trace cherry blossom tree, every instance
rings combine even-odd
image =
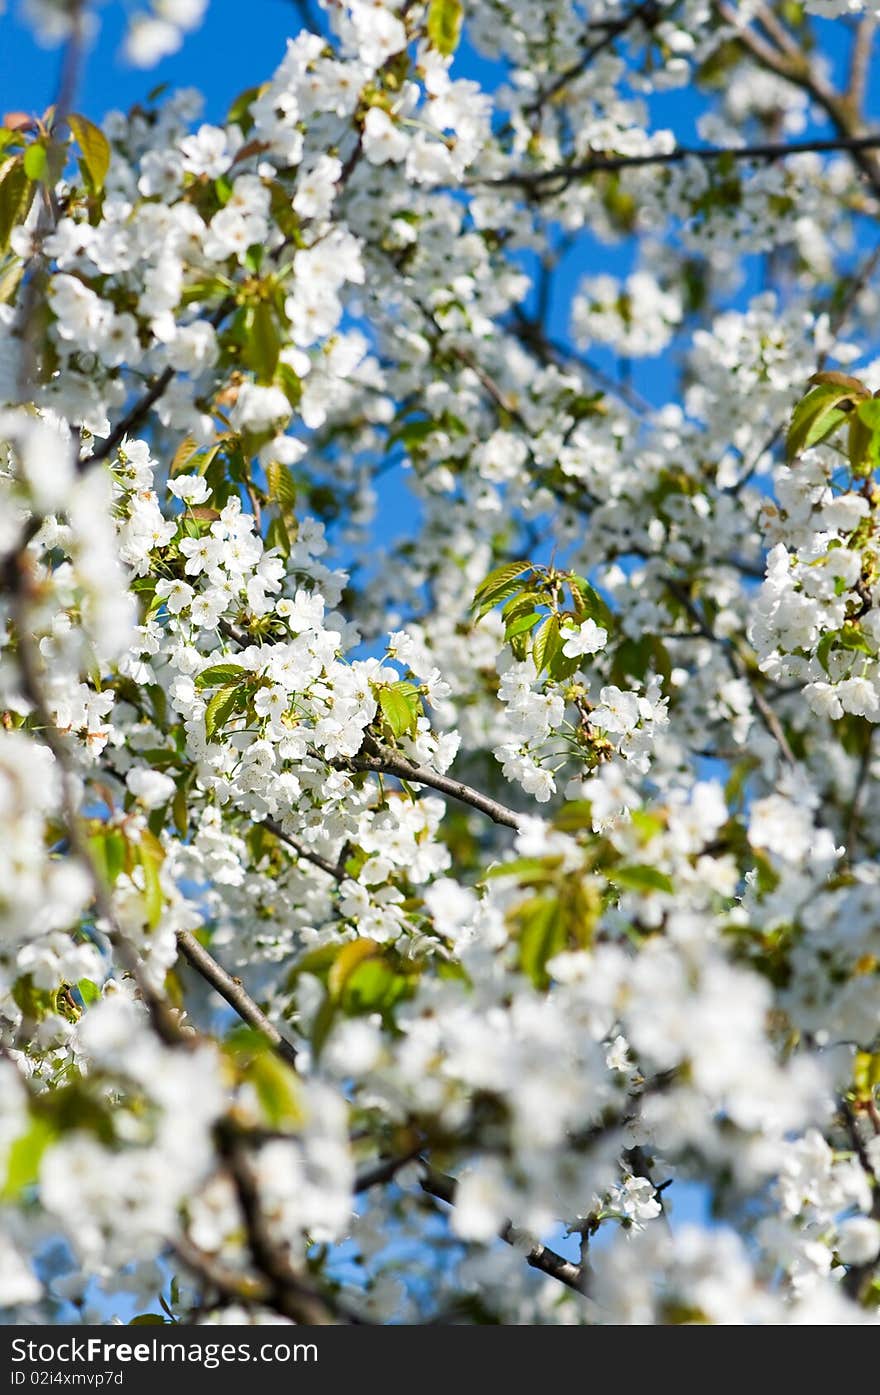
[[[0,136],[0,1306],[16,1321],[99,1321],[118,1310],[175,1322],[871,1323],[880,1303],[880,750],[880,343],[880,139],[869,119],[876,12],[859,0],[335,0],[292,6],[276,69],[210,125],[190,89],[93,120],[77,72],[102,12],[79,0],[27,0],[20,8],[38,36],[64,45],[61,89],[49,111],[9,114]],[[147,0],[130,18],[127,57],[149,67],[201,21],[207,0]],[[688,1195],[706,1204],[702,1225],[682,1216]]]

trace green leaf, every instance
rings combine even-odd
[[[477,623],[501,602],[508,601],[502,613],[507,616],[510,604],[517,604],[522,600],[524,609],[529,609],[529,604],[526,598],[529,593],[522,592],[522,582],[515,578],[499,589],[490,593],[489,597],[474,605],[475,615],[475,623]],[[539,600],[543,601],[544,597],[542,595]],[[512,597],[513,601],[508,600]]]
[[[838,426],[855,401],[868,396],[867,389],[856,380],[838,374],[839,381],[826,381],[815,385],[795,407],[786,438],[786,457],[789,462],[826,437]]]
[[[252,86],[244,91],[235,98],[229,109],[227,120],[233,124],[242,125],[248,116],[250,106],[257,98],[262,90],[260,86]]]
[[[160,729],[164,726],[167,715],[167,700],[165,692],[160,684],[149,684],[146,689],[151,705],[156,724]]]
[[[160,1314],[152,1313],[145,1313],[132,1318],[127,1325],[133,1326],[152,1325],[167,1325],[168,1320]]]
[[[76,986],[84,1005],[88,1007],[101,998],[101,990],[91,979],[84,978],[79,980]]]
[[[37,1181],[42,1157],[57,1135],[48,1120],[38,1116],[32,1118],[29,1129],[13,1142],[8,1152],[6,1179],[0,1194],[0,1199],[12,1200],[20,1196],[23,1191]]]
[[[848,623],[836,635],[837,642],[842,648],[871,655],[873,651],[864,633],[855,625]]]
[[[267,384],[272,382],[278,362],[282,343],[275,314],[270,304],[262,300],[254,308],[251,322],[247,356],[248,361],[257,375],[259,381]]]
[[[276,547],[284,557],[289,557],[291,550],[291,543],[286,525],[281,517],[273,517],[269,524],[266,536],[266,547],[268,551]]]
[[[198,450],[192,458],[191,463],[196,464],[198,474],[204,477],[220,451],[223,449],[224,441],[222,440],[217,442],[206,450]]]
[[[370,958],[359,963],[348,978],[341,996],[341,1006],[348,1014],[357,1014],[386,1011],[407,992],[409,981],[405,975],[399,972],[384,958]]]
[[[488,878],[515,877],[519,885],[538,885],[555,879],[559,869],[559,858],[553,859],[535,857],[524,857],[492,865],[486,874]]]
[[[220,663],[209,667],[201,671],[195,678],[195,685],[197,689],[202,689],[219,686],[226,686],[232,683],[237,683],[239,679],[246,675],[248,671],[240,665],[229,663]]]
[[[0,272],[0,305],[9,303],[14,297],[24,274],[24,262],[17,258],[8,261]]]
[[[187,435],[175,451],[169,470],[169,475],[173,477],[186,468],[198,449],[197,442],[193,436]]]
[[[607,874],[610,882],[623,889],[646,892],[653,891],[673,892],[674,886],[668,875],[649,865],[632,864],[632,865],[616,867]]]
[[[427,33],[430,45],[442,55],[448,57],[455,53],[460,40],[464,11],[462,0],[430,0],[427,19]]]
[[[505,628],[505,640],[507,641],[521,634],[531,631],[534,627],[543,617],[541,613],[533,611],[523,616],[519,616],[510,621]]]
[[[160,870],[165,855],[156,837],[148,832],[142,832],[140,841],[136,846],[136,853],[144,875],[144,905],[147,924],[151,929],[155,929],[161,918],[164,907],[164,899],[160,882]]]
[[[82,153],[83,161],[96,194],[102,191],[111,160],[111,148],[105,135],[92,121],[79,114],[72,114],[66,119]]]
[[[291,366],[283,362],[279,362],[275,374],[276,381],[287,397],[292,409],[296,408],[302,399],[302,382]]]
[[[402,443],[408,450],[421,445],[435,431],[440,429],[439,424],[432,418],[426,419],[416,419],[408,421],[390,434],[385,447],[386,453],[393,449],[395,444]]]
[[[858,475],[870,475],[880,464],[880,399],[871,398],[859,402],[850,418],[848,441],[848,452],[853,471]]]
[[[215,734],[226,722],[235,708],[238,691],[236,684],[231,684],[218,689],[209,702],[205,714],[205,722],[206,734],[208,741],[212,740]]]
[[[384,720],[395,738],[416,732],[420,705],[417,692],[413,685],[402,682],[378,689],[377,696]]]
[[[522,561],[503,564],[488,574],[476,589],[473,602],[475,606],[489,600],[491,595],[500,600],[500,594],[508,585],[513,580],[531,570],[531,563]]]
[[[611,633],[614,627],[614,619],[611,610],[599,592],[586,578],[572,573],[567,580],[577,612],[576,618],[581,621],[590,617],[599,625]]]
[[[550,664],[552,660],[562,647],[564,641],[560,631],[559,618],[555,615],[550,615],[535,634],[532,652],[536,670],[540,674],[542,670]]]
[[[28,178],[35,182],[43,181],[47,175],[48,165],[47,152],[44,144],[34,143],[25,150],[23,157],[23,165],[24,171]]]
[[[291,1069],[272,1050],[258,1050],[249,1063],[245,1073],[256,1093],[270,1126],[279,1129],[297,1127],[302,1124],[304,1117],[302,1100],[296,1077]]]
[[[328,990],[332,997],[337,999],[341,996],[350,977],[359,965],[372,958],[381,957],[383,949],[378,942],[368,937],[361,937],[343,945],[334,959],[328,978]]]
[[[546,988],[549,982],[546,966],[547,962],[565,948],[565,928],[558,898],[554,896],[535,897],[516,911],[521,927],[519,934],[519,965],[537,987]]]
[[[269,498],[284,510],[292,510],[296,502],[297,493],[295,481],[288,466],[279,461],[272,460],[266,467],[266,476]]]
[[[181,785],[176,790],[172,803],[172,815],[175,828],[179,835],[183,838],[187,836],[189,825],[189,819],[185,786]]]
[[[113,886],[124,867],[126,856],[126,840],[119,829],[106,829],[97,832],[89,837],[89,844],[94,860],[103,879],[109,887]]]
[[[5,251],[8,245],[11,232],[26,212],[28,191],[30,183],[21,160],[17,159],[6,166],[7,171],[0,181],[0,251]]]

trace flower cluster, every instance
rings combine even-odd
[[[780,139],[810,142],[818,102],[846,146],[866,128],[858,106],[872,73],[868,24],[845,92],[808,15],[848,9],[827,3],[735,16],[697,0],[632,7],[518,0],[320,0],[267,79],[206,121],[198,92],[161,93],[96,122],[76,110],[9,117],[0,137],[0,1300],[19,1322],[122,1315],[121,1294],[175,1322],[873,1323],[880,1280],[880,785],[880,546],[876,256],[855,264],[880,195],[875,157],[863,148],[777,152]],[[125,49],[137,65],[156,62],[211,13],[203,0],[147,0],[130,19]],[[698,95],[700,152],[683,152],[656,117],[686,82]],[[79,44],[80,6],[28,0],[28,18],[46,38]]]

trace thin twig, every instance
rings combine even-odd
[[[619,18],[601,22],[604,32],[602,37],[586,48],[580,58],[556,77],[549,87],[537,95],[534,100],[523,109],[525,114],[530,116],[538,112],[560,92],[584,73],[596,57],[613,44],[615,40],[640,21],[649,33],[663,13],[663,7],[654,0],[644,0],[641,4]],[[593,26],[588,26],[588,32]]]
[[[665,582],[666,589],[678,600],[704,637],[719,646],[734,677],[746,681],[750,689],[755,706],[766,729],[776,742],[783,757],[788,764],[795,768],[797,763],[782,724],[735,648],[730,642],[714,632],[688,593],[684,584],[672,579]]]
[[[847,861],[852,862],[854,849],[857,844],[858,828],[865,791],[869,775],[873,753],[873,742],[876,729],[872,724],[868,729],[863,750],[860,756],[857,769],[844,830],[844,843]]]

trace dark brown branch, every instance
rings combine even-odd
[[[853,1108],[847,1099],[843,1098],[839,1102],[839,1110],[854,1151],[863,1170],[871,1182],[872,1200],[870,1215],[876,1220],[880,1220],[880,1181],[872,1164],[860,1132],[856,1115]],[[853,1300],[859,1301],[872,1276],[876,1270],[878,1261],[874,1260],[864,1264],[854,1264],[850,1266],[843,1283],[844,1289]]]
[[[761,21],[776,40],[776,44],[769,43],[747,26],[725,0],[716,0],[716,12],[729,27],[742,47],[764,67],[806,92],[829,117],[841,138],[852,143],[839,148],[849,149],[856,163],[868,180],[875,194],[880,195],[880,167],[870,152],[870,146],[862,144],[866,139],[859,115],[847,97],[835,91],[815,69],[806,55],[778,21],[772,27],[767,24],[768,11],[760,10]]]
[[[577,179],[597,173],[615,172],[631,168],[676,165],[692,158],[707,161],[726,159],[738,161],[770,161],[788,158],[799,154],[841,151],[856,153],[880,148],[880,134],[844,135],[823,139],[813,139],[796,142],[767,142],[739,147],[712,147],[676,146],[672,151],[633,155],[611,155],[599,154],[586,160],[545,170],[515,172],[500,176],[477,176],[465,181],[465,187],[519,187],[540,196],[544,185],[556,186],[547,191],[548,196],[556,195]]]
[[[117,424],[110,434],[92,454],[83,458],[81,465],[86,466],[98,463],[110,457],[117,449],[125,437],[137,429],[146,417],[153,406],[162,396],[174,378],[174,368],[168,367],[157,377],[148,389]]]
[[[360,771],[389,774],[408,783],[429,786],[446,797],[468,805],[484,814],[500,825],[518,829],[521,816],[492,798],[455,779],[415,764],[406,757],[375,742],[367,741],[361,754],[349,760],[340,762],[341,767]]]
[[[87,468],[108,458],[114,453],[124,438],[139,427],[155,404],[163,395],[175,377],[175,370],[169,366],[164,369],[116,425],[110,434],[92,454],[82,457],[80,461],[81,468]],[[235,300],[227,296],[208,318],[213,327],[217,329],[230,311],[235,307]]]
[[[280,1246],[276,1244],[268,1230],[251,1161],[234,1129],[222,1125],[219,1130],[220,1149],[232,1176],[245,1224],[248,1245],[255,1268],[268,1281],[270,1305],[279,1313],[297,1323],[305,1325],[332,1325],[356,1320],[339,1306],[334,1304],[292,1268]]]
[[[648,32],[657,23],[663,13],[663,6],[656,0],[645,0],[618,19],[602,21],[597,25],[587,25],[587,32],[599,27],[604,31],[601,37],[588,46],[578,60],[556,77],[549,87],[539,94],[524,110],[526,115],[533,115],[554,99],[560,92],[583,74],[594,60],[630,28],[640,22]]]
[[[261,1278],[234,1270],[201,1249],[187,1235],[181,1235],[172,1242],[172,1249],[183,1264],[222,1297],[247,1304],[259,1303],[264,1304],[271,1302],[271,1290],[269,1284]]]
[[[299,859],[307,861],[319,868],[339,882],[345,877],[345,864],[348,852],[348,844],[344,847],[339,858],[335,863],[308,848],[297,839],[285,832],[281,825],[274,819],[266,818],[260,824],[291,849]]]
[[[264,1035],[276,1051],[288,1064],[295,1067],[297,1054],[296,1049],[278,1030],[248,993],[239,979],[229,974],[199,942],[189,931],[178,931],[177,940],[181,953],[187,961],[239,1015],[246,1022]]]
[[[385,1158],[364,1171],[357,1177],[354,1186],[354,1193],[359,1194],[378,1186],[385,1185],[394,1180],[397,1174],[404,1166],[413,1161],[423,1152],[424,1142],[420,1139],[412,1148],[401,1154]]]
[[[537,1244],[528,1249],[524,1257],[529,1265],[555,1279],[567,1287],[579,1293],[584,1293],[584,1272],[580,1266],[566,1259],[550,1248],[541,1244]],[[454,1205],[457,1186],[455,1179],[428,1166],[420,1184],[425,1192],[450,1205]],[[521,1248],[528,1237],[507,1221],[499,1231],[499,1237],[514,1248]]]
[[[495,822],[513,828],[518,828],[521,816],[492,798],[455,779],[416,765],[404,756],[367,738],[361,753],[353,758],[341,758],[332,762],[338,769],[350,771],[384,773],[414,784],[429,786],[449,798],[465,803],[487,815]],[[269,830],[288,844],[296,854],[310,861],[339,880],[344,874],[344,861],[342,857],[334,864],[307,849],[284,832],[276,821],[268,819],[262,821]],[[253,642],[246,631],[222,619],[218,628],[242,648]]]

